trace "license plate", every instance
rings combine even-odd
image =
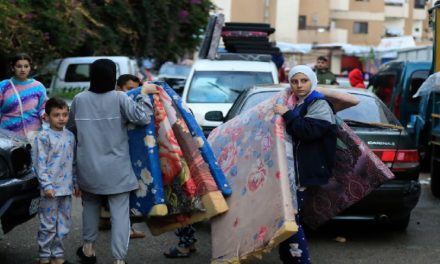
[[[40,200],[39,196],[38,198],[33,198],[30,204],[29,209],[29,215],[33,215],[37,213],[38,211]]]

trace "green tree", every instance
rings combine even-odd
[[[0,48],[0,76],[5,77],[8,73],[7,58],[18,52],[28,52],[34,59],[35,64],[43,64],[52,59],[70,56],[105,55],[122,55],[153,58],[159,63],[169,60],[175,61],[186,54],[190,54],[195,51],[201,40],[201,36],[208,20],[209,12],[215,8],[210,0],[86,0],[82,1],[74,0],[10,0],[0,2]]]

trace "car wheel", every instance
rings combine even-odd
[[[392,230],[398,231],[402,231],[406,230],[410,220],[410,214],[407,216],[399,219],[393,220],[387,224],[387,227]]]
[[[431,156],[431,180],[430,185],[431,191],[434,197],[440,198],[440,161],[435,159],[434,155]],[[433,153],[434,154],[434,150]]]

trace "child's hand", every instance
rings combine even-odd
[[[54,198],[55,196],[55,191],[52,189],[48,189],[50,190],[45,191],[45,196],[49,198]]]
[[[158,94],[159,92],[156,87],[156,85],[147,83],[144,83],[141,89],[141,94],[145,95],[152,94]]]
[[[74,188],[74,196],[76,197],[80,197],[81,196],[81,192],[79,188]]]
[[[280,104],[276,104],[273,109],[275,113],[282,115],[288,111],[289,109],[285,106]]]

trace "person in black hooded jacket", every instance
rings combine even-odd
[[[292,90],[292,94],[288,100],[288,106],[278,104],[274,106],[274,112],[281,115],[285,122],[287,133],[292,136],[295,164],[295,171],[297,190],[298,212],[296,216],[296,221],[298,225],[298,232],[287,240],[281,243],[279,248],[280,258],[284,263],[310,263],[307,245],[302,227],[300,221],[301,208],[307,187],[326,184],[331,176],[336,148],[336,133],[335,116],[331,104],[325,100],[324,96],[315,90],[317,83],[317,79],[316,75],[310,67],[304,65],[300,65],[292,68],[289,73],[288,78]]]
[[[108,59],[99,59],[92,63],[90,71],[90,89],[80,93],[74,97],[71,107],[69,122],[67,127],[77,135],[77,164],[78,184],[82,192],[83,212],[83,245],[76,251],[82,263],[96,263],[95,248],[95,242],[98,236],[98,228],[101,200],[104,196],[108,200],[112,222],[112,255],[116,264],[124,264],[127,256],[130,229],[129,210],[129,192],[138,189],[138,183],[133,171],[130,160],[127,130],[128,124],[147,125],[153,112],[152,105],[147,94],[157,92],[150,86],[143,87],[140,94],[133,101],[125,92],[115,91],[116,79],[116,66],[114,62]]]

